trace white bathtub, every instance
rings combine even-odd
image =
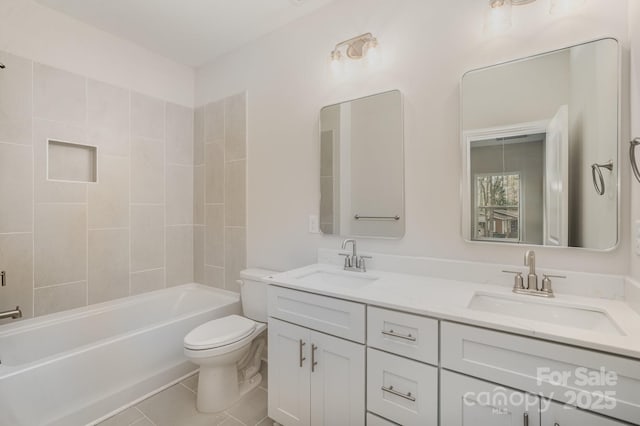
[[[159,390],[195,372],[196,366],[186,361],[183,352],[183,338],[194,327],[209,320],[235,313],[242,313],[238,294],[193,284],[181,286],[0,326],[0,426],[62,425],[67,426],[92,424]]]

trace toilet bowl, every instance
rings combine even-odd
[[[196,405],[199,412],[211,413],[223,411],[245,394],[259,385],[262,379],[260,374],[261,356],[266,343],[266,338],[261,336],[267,327],[267,285],[264,278],[275,272],[261,269],[248,269],[240,273],[241,300],[244,316],[231,315],[204,323],[187,334],[184,339],[184,354],[192,362],[200,366]]]

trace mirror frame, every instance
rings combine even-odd
[[[521,57],[471,69],[463,74],[459,81],[459,143],[462,160],[460,171],[460,197],[459,204],[461,208],[460,213],[460,235],[464,242],[473,245],[482,245],[514,247],[564,250],[571,249],[599,253],[608,253],[617,250],[621,244],[621,224],[622,214],[621,210],[622,158],[622,149],[621,145],[622,135],[622,46],[616,37],[610,36],[593,39],[552,50],[532,54],[525,57]],[[502,242],[471,240],[465,230],[466,223],[465,218],[471,214],[465,214],[465,207],[470,206],[468,200],[465,201],[466,192],[465,179],[470,175],[470,164],[467,149],[467,140],[464,129],[463,104],[464,100],[463,85],[464,79],[468,74],[500,66],[522,62],[539,57],[603,40],[614,40],[617,46],[617,62],[616,66],[617,74],[617,124],[615,141],[617,148],[616,163],[618,170],[616,181],[617,185],[616,192],[617,197],[616,204],[617,213],[616,234],[616,243],[610,247],[602,249],[584,247],[535,245],[527,243]]]
[[[405,124],[405,109],[404,105],[405,95],[400,89],[389,89],[378,92],[321,106],[319,109],[317,127],[317,143],[318,171],[317,176],[320,177],[321,157],[321,144],[322,124],[321,117],[322,111],[326,108],[340,105],[344,103],[356,101],[380,95],[396,92],[400,95],[401,137],[402,179],[402,189],[400,194],[402,202],[401,210],[400,214],[403,219],[403,225],[402,234],[396,237],[377,236],[357,234],[337,234],[339,233],[326,234],[319,230],[320,235],[330,237],[348,237],[367,238],[385,240],[400,240],[404,238],[406,234],[407,223],[406,206],[406,177]],[[317,210],[319,217],[321,198],[319,195]],[[321,181],[319,178],[318,183],[318,190],[321,191]]]

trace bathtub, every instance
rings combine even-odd
[[[238,294],[194,284],[180,286],[0,326],[0,426],[23,426],[52,425],[67,426],[93,424],[194,373],[198,368],[187,361],[183,354],[183,338],[193,327],[213,319],[242,311]]]

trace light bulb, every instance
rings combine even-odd
[[[512,24],[511,18],[512,14],[512,6],[510,0],[489,0],[489,6],[486,12],[485,18],[484,29],[485,33],[490,34],[499,34],[505,32],[511,28]]]

